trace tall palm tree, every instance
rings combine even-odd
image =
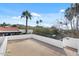
[[[36,22],[36,23],[38,27],[39,22],[38,19]]]
[[[38,27],[38,24],[43,22],[40,18],[39,22],[37,19],[36,23]]]
[[[39,22],[42,23],[43,22],[40,18]]]
[[[21,18],[23,18],[23,16],[26,20],[26,30],[25,28],[26,32],[27,33],[28,21],[29,18],[31,21],[32,16],[30,12],[26,10],[27,11],[23,11],[22,14]]]

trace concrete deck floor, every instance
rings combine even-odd
[[[10,56],[64,56],[65,54],[63,49],[53,46],[50,45],[40,41],[33,39],[27,39],[25,40],[16,40],[8,41],[7,50],[5,55]]]

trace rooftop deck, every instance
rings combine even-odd
[[[5,55],[14,56],[60,56],[65,55],[64,50],[60,48],[53,46],[52,46],[48,44],[37,40],[31,39],[25,39],[23,40],[10,40],[8,41],[7,50]]]

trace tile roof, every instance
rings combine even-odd
[[[0,27],[0,32],[3,31],[18,31],[20,30],[16,27]]]

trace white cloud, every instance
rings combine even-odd
[[[61,17],[59,16],[63,16],[59,13],[55,13],[41,14],[37,14],[39,13],[32,12],[31,14],[35,17],[31,18],[33,19],[28,21],[28,25],[36,26],[36,21],[40,19],[43,21],[43,22],[38,25],[40,25],[46,27],[51,27],[51,26],[56,24],[56,19],[59,19]],[[0,16],[0,18],[1,22],[0,23],[6,22],[6,23],[15,24],[24,24],[25,26],[25,19],[20,17],[21,16]],[[39,18],[38,19],[38,17],[39,17]]]
[[[37,14],[39,13],[32,12],[31,15],[36,17],[40,17],[42,15]]]
[[[65,9],[61,9],[60,12],[65,12]]]
[[[14,16],[10,18],[14,19],[20,19],[22,17],[20,16]]]

